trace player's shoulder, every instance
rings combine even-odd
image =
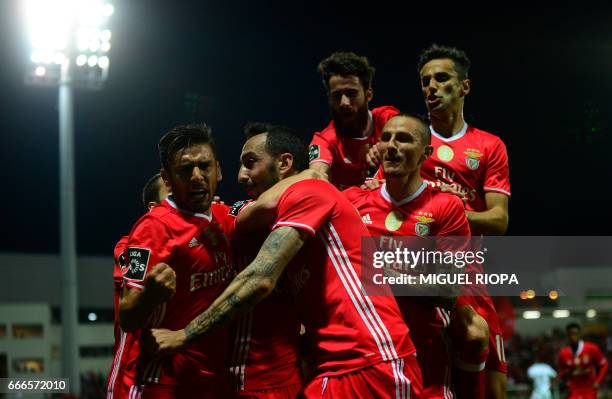
[[[600,349],[598,345],[596,343],[588,341],[584,341],[583,340],[585,349],[589,350],[590,351],[599,351]]]
[[[331,142],[335,141],[337,137],[335,127],[333,121],[330,121],[326,127],[319,131],[316,131],[313,136],[313,140],[318,139],[322,139],[327,142]]]
[[[373,117],[373,118],[378,119],[378,118],[383,119],[385,123],[386,121],[394,116],[398,115],[401,112],[395,107],[390,105],[386,105],[384,106],[376,107],[371,110]]]
[[[477,138],[484,143],[492,146],[495,145],[500,145],[498,144],[504,145],[503,140],[497,135],[487,131],[475,127],[471,125],[468,126],[468,131],[471,136]]]
[[[127,245],[129,241],[129,236],[126,235],[121,237],[119,241],[115,244],[114,251],[115,257],[116,257],[124,250]]]
[[[330,183],[321,179],[304,179],[290,185],[284,192],[278,202],[290,197],[300,202],[327,201],[332,201],[336,198],[341,195],[338,189]]]
[[[365,189],[355,186],[346,189],[341,192],[351,203],[355,203],[362,202],[366,200],[371,196],[373,192],[381,189],[379,187],[373,190]]]
[[[437,188],[428,185],[426,189],[424,194],[427,196],[429,201],[433,206],[435,208],[443,210],[448,210],[459,209],[464,212],[464,205],[462,200],[456,195],[448,192],[444,192]]]

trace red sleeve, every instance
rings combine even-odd
[[[131,288],[144,289],[143,281],[152,266],[160,262],[168,262],[173,249],[173,240],[170,231],[166,225],[159,220],[147,214],[139,220],[130,233],[126,250],[126,258],[127,266],[123,275],[124,280],[126,285]]]
[[[484,186],[483,188],[485,192],[494,192],[504,194],[508,196],[511,195],[510,191],[509,170],[508,159],[505,145],[500,139],[496,139],[487,155],[487,163],[484,178]]]
[[[114,261],[113,280],[116,288],[121,286],[123,281],[123,272],[126,267],[126,263],[125,250],[128,241],[128,237],[124,235],[116,245],[114,249]]]
[[[448,199],[444,204],[440,212],[440,223],[437,235],[440,236],[470,236],[471,234],[464,206],[462,200],[455,195],[449,194]]]
[[[282,226],[289,226],[306,231],[312,235],[314,235],[321,225],[329,219],[335,203],[335,198],[330,198],[326,190],[317,190],[317,187],[309,187],[308,180],[292,184],[280,198],[277,211],[278,215],[273,229]]]
[[[309,163],[318,162],[323,162],[331,166],[333,162],[334,155],[333,157],[332,143],[328,142],[320,133],[315,133],[309,147]]]
[[[382,106],[372,110],[373,117],[375,125],[375,131],[380,132],[389,119],[399,114],[400,112],[398,109],[392,106]],[[375,138],[378,140],[378,137]]]
[[[601,384],[606,375],[608,368],[608,363],[606,358],[601,351],[598,346],[594,344],[593,347],[593,360],[598,370],[594,383]]]

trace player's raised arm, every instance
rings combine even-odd
[[[241,272],[234,279],[221,295],[214,301],[212,305],[189,323],[183,330],[175,331],[160,329],[153,329],[152,332],[161,351],[175,350],[222,325],[230,319],[248,311],[257,303],[272,292],[280,276],[289,262],[301,248],[305,241],[300,231],[292,227],[286,226],[281,226],[270,233],[255,259]]]
[[[509,220],[508,207],[509,197],[505,194],[490,192],[485,193],[486,210],[481,212],[471,211],[466,211],[466,212],[471,229],[485,235],[504,235],[507,229]]]

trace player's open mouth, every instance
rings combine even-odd
[[[433,106],[435,107],[436,106],[441,102],[441,98],[436,96],[428,96],[427,98],[427,102],[430,107]]]
[[[201,190],[197,190],[199,191],[191,191],[190,193],[190,197],[194,199],[199,200],[203,199],[208,195],[207,191]]]

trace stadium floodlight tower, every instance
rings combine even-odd
[[[24,12],[31,45],[30,62],[24,79],[27,85],[59,87],[60,179],[60,247],[62,294],[62,377],[70,379],[71,391],[76,394],[80,393],[78,361],[78,323],[74,178],[74,109],[73,88],[100,90],[108,76],[109,64],[109,52],[111,48],[111,33],[107,26],[114,11],[113,5],[105,0],[23,0]]]

